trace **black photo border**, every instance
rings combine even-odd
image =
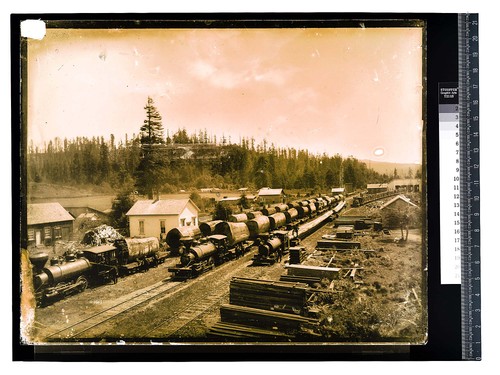
[[[442,285],[440,281],[439,189],[438,86],[439,82],[456,82],[458,78],[458,14],[454,13],[275,13],[163,14],[131,13],[109,14],[11,14],[11,89],[12,123],[12,247],[13,251],[12,278],[12,344],[14,361],[122,361],[312,361],[338,361],[367,360],[398,361],[461,360],[461,296],[460,285]],[[204,23],[209,27],[217,26],[230,27],[243,24],[247,27],[314,26],[334,21],[341,25],[351,26],[356,20],[371,21],[386,21],[392,25],[399,20],[425,23],[424,104],[426,119],[424,145],[424,163],[427,167],[427,228],[428,266],[427,281],[428,315],[428,342],[424,345],[304,345],[300,344],[284,345],[237,344],[220,346],[215,344],[197,345],[164,346],[130,345],[33,345],[20,343],[20,254],[18,250],[23,246],[21,228],[25,228],[26,197],[25,172],[26,161],[23,156],[26,145],[21,124],[26,123],[26,113],[21,94],[27,81],[21,74],[25,46],[20,35],[20,22],[27,19],[39,19],[56,22],[59,27],[73,27],[75,22],[87,24],[89,28],[97,28],[105,22],[106,27],[165,27],[173,24],[189,26],[195,21]]]

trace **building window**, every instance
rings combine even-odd
[[[197,218],[196,217],[192,217],[192,222],[195,227],[197,224]]]
[[[35,241],[35,233],[34,229],[30,228],[32,229],[28,229],[28,241]]]
[[[51,227],[44,227],[44,238],[46,239],[50,239],[52,238],[52,234]]]
[[[180,220],[181,226],[185,226],[186,224],[186,219],[185,218],[181,218]]]
[[[61,227],[54,227],[54,239],[61,239],[62,237],[62,232]]]
[[[141,220],[139,222],[139,233],[140,235],[144,235],[145,234],[144,231],[144,222],[145,221]]]
[[[161,234],[165,234],[166,233],[165,220],[160,220],[160,232]]]

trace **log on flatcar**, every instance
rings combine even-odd
[[[183,226],[181,227],[177,227],[170,230],[167,234],[166,238],[166,242],[170,249],[171,253],[177,254],[179,250],[182,246],[182,240],[186,238],[190,238],[195,239],[201,237],[201,231],[199,227],[193,226]]]
[[[248,226],[244,223],[224,222],[224,221],[216,225],[215,230],[215,234],[223,235],[227,237],[228,245],[230,247],[247,240],[250,238],[250,232]]]
[[[211,221],[200,223],[199,228],[203,237],[207,237],[213,234],[214,234],[215,229],[216,225],[223,221],[220,220],[215,220]]]
[[[280,212],[269,216],[270,224],[270,230],[276,230],[286,225],[287,223],[286,217],[284,213]]]
[[[259,216],[261,216],[264,214],[260,211],[252,211],[247,213],[247,216],[249,220],[253,219]]]
[[[270,221],[269,217],[265,216],[262,215],[250,220],[246,223],[250,233],[250,238],[255,238],[259,236],[261,234],[269,231],[270,227]]]
[[[238,213],[240,214],[233,214],[229,215],[228,220],[230,222],[245,222],[249,219],[248,218],[247,214],[243,213]]]

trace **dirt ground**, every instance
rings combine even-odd
[[[339,274],[339,279],[329,283],[324,281],[322,288],[331,288],[334,298],[318,298],[312,302],[318,311],[324,341],[400,341],[416,343],[424,343],[426,330],[426,302],[422,255],[423,251],[421,229],[412,229],[405,243],[394,242],[401,232],[395,230],[389,235],[365,235],[356,237],[361,243],[361,249],[370,251],[315,252],[316,243],[324,234],[333,234],[335,230],[330,222],[301,242],[311,255],[304,264],[345,268]],[[187,281],[179,290],[142,305],[81,336],[84,341],[148,341],[186,342],[207,341],[207,331],[220,320],[219,307],[229,302],[229,281],[233,276],[275,280],[287,272],[281,263],[266,267],[251,267],[252,251],[244,257],[222,265],[196,279]],[[116,285],[111,284],[94,287],[45,307],[33,309],[34,319],[26,331],[26,341],[43,343],[47,335],[113,306],[117,300],[159,283],[168,283],[170,276],[167,269],[178,262],[178,258],[168,258],[165,263],[148,271],[120,278]],[[347,268],[357,268],[355,276],[349,277]],[[64,243],[52,250],[58,253],[64,250]]]

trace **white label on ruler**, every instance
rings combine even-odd
[[[439,154],[440,166],[440,236],[441,284],[461,284],[461,249],[460,226],[460,137],[458,105],[446,104],[440,105],[439,118],[439,144],[440,150]],[[456,111],[452,110],[456,107]]]

